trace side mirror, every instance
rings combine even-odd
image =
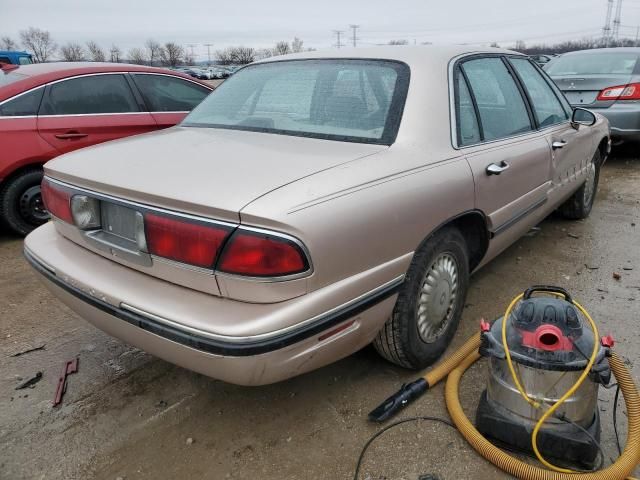
[[[573,111],[572,115],[571,122],[576,128],[580,125],[591,126],[595,124],[597,120],[596,115],[592,112],[584,108],[576,107]]]

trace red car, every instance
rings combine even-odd
[[[0,71],[0,220],[15,232],[24,235],[49,219],[42,202],[40,188],[43,164],[58,155],[98,143],[160,129],[175,125],[210,93],[213,88],[184,74],[163,69],[133,65],[98,63],[52,63],[21,66],[5,66]]]

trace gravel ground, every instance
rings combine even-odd
[[[176,478],[311,479],[351,479],[355,462],[364,443],[379,427],[366,422],[366,413],[401,384],[417,375],[384,362],[369,348],[323,369],[271,386],[251,388],[233,386],[181,369],[108,337],[79,318],[48,293],[21,256],[22,240],[0,231],[0,479],[172,479]],[[479,317],[498,317],[513,296],[535,282],[564,285],[590,310],[603,331],[617,337],[616,350],[628,360],[635,375],[639,376],[640,260],[640,162],[629,149],[611,158],[603,169],[599,193],[592,215],[587,221],[569,222],[553,216],[541,223],[539,231],[526,236],[472,278],[468,301],[453,349],[478,328]],[[441,479],[508,478],[479,457],[456,432],[441,424],[410,423],[386,433],[373,444],[364,460],[361,479],[415,479],[426,473],[437,473]],[[486,365],[479,361],[465,377],[462,389],[463,405],[472,416],[485,381]],[[66,358],[80,357],[80,370],[70,378],[63,405],[53,410],[51,403],[59,372]],[[406,410],[403,415],[446,415],[441,385]],[[608,457],[616,454],[611,418],[613,391],[602,391],[600,405],[603,426],[602,443]],[[13,390],[22,381],[41,371],[44,377],[32,388]],[[42,349],[18,356],[13,354],[43,345]],[[621,407],[620,424],[625,433],[626,418]]]

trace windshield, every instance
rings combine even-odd
[[[599,54],[590,53],[565,55],[555,59],[547,65],[545,69],[548,74],[553,76],[564,75],[614,74],[622,74],[631,75],[634,70],[638,57],[637,53],[617,53],[608,52]]]
[[[5,72],[0,69],[0,86],[5,86],[23,79],[28,76],[25,75],[10,71]]]
[[[33,63],[31,57],[27,56],[20,56],[18,59],[19,64],[22,65],[28,65]]]
[[[235,129],[356,142],[390,144],[394,141],[405,100],[409,77],[408,67],[402,63],[378,60],[344,60],[323,59],[309,60],[279,61],[248,66],[226,81],[199,105],[183,122],[182,126],[191,126]]]

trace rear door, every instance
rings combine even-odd
[[[505,59],[499,56],[476,56],[459,62],[455,70],[458,140],[458,146],[463,148],[473,173],[476,191],[476,206],[488,216],[490,230],[495,235],[508,231],[518,225],[527,224],[526,218],[546,202],[551,172],[551,154],[548,142],[535,128],[534,119],[518,82],[514,80],[513,71]]]
[[[167,128],[178,123],[209,94],[212,90],[194,82],[177,76],[148,73],[133,73],[132,77],[143,98],[147,108],[151,113],[159,128]]]
[[[592,144],[588,127],[580,126],[573,126],[570,121],[571,108],[563,99],[561,94],[538,68],[527,59],[522,57],[512,57],[508,59],[523,85],[529,99],[538,128],[543,133],[552,149],[552,177],[553,183],[552,190],[558,189],[558,198],[565,197],[578,187],[578,182],[583,176],[590,159]]]
[[[61,153],[119,138],[142,133],[156,129],[156,124],[150,113],[144,112],[136,99],[123,73],[109,73],[80,76],[55,82],[47,86],[38,117],[38,130],[40,135]]]

